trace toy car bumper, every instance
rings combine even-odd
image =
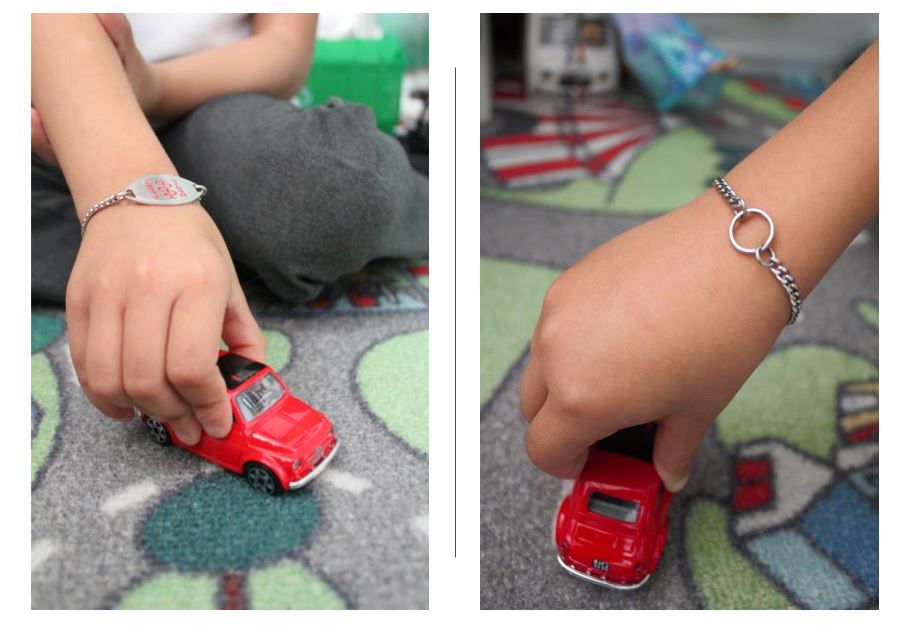
[[[322,460],[313,470],[299,480],[288,483],[288,490],[295,490],[300,489],[320,475],[327,467],[335,456],[339,447],[339,441],[337,440],[334,444],[333,448],[327,457]]]
[[[609,588],[619,590],[634,590],[640,588],[648,581],[650,574],[648,574],[639,582],[632,584],[624,584],[607,580],[602,578],[596,577],[580,571],[565,562],[558,553],[557,559],[560,565],[564,569],[569,573],[586,581]]]

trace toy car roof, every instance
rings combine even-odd
[[[644,424],[622,429],[607,437],[598,441],[594,448],[600,451],[609,451],[648,462],[652,462],[653,455],[654,439],[656,428],[655,424]]]
[[[655,492],[660,483],[660,479],[651,463],[640,459],[608,451],[593,450],[589,456],[580,478],[589,488],[613,494],[623,491],[639,493],[646,492]]]
[[[266,368],[264,364],[250,360],[239,355],[231,353],[223,353],[218,360],[218,367],[224,379],[228,390],[233,390],[241,385],[260,371]]]

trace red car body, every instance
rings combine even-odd
[[[592,450],[580,476],[560,505],[555,524],[555,541],[561,566],[571,574],[597,584],[621,590],[636,589],[645,583],[660,561],[668,530],[668,512],[672,495],[664,487],[651,462],[651,450],[653,446],[653,427],[640,426],[622,431],[602,441]]]
[[[231,353],[221,352],[217,363],[226,383],[234,418],[233,426],[226,437],[218,439],[203,433],[198,443],[190,446],[181,442],[167,422],[139,413],[152,439],[163,445],[171,444],[181,447],[231,471],[245,475],[252,487],[269,494],[301,488],[321,473],[335,456],[338,446],[332,423],[321,413],[289,393],[282,379],[268,366]]]

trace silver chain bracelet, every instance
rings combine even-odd
[[[93,205],[85,214],[80,221],[81,225],[81,235],[84,237],[88,223],[98,212],[127,199],[136,203],[152,205],[180,205],[195,202],[205,195],[207,191],[206,187],[177,176],[166,174],[152,174],[138,179],[129,184],[125,189],[102,200]]]
[[[745,202],[732,188],[724,178],[719,177],[714,180],[713,185],[733,211],[734,215],[729,226],[729,236],[732,246],[738,251],[745,254],[752,254],[760,265],[769,269],[774,275],[786,292],[790,300],[791,312],[787,325],[793,325],[797,320],[801,310],[802,302],[797,283],[792,275],[777,256],[771,245],[774,235],[775,229],[773,220],[767,212],[759,208],[748,208]],[[760,216],[766,220],[769,226],[769,232],[765,241],[759,246],[752,248],[748,248],[739,244],[735,237],[735,230],[737,225],[753,213]],[[768,258],[762,258],[766,253]]]

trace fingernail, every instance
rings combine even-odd
[[[177,438],[184,444],[189,446],[193,446],[199,442],[198,440],[193,440],[186,438],[186,434],[178,432],[175,432]]]
[[[229,433],[230,429],[229,427],[215,426],[210,426],[205,428],[205,432],[210,436],[217,438],[222,438],[226,437]]]
[[[689,478],[688,474],[680,480],[675,480],[665,481],[665,487],[673,493],[676,493],[683,489],[687,483]]]

